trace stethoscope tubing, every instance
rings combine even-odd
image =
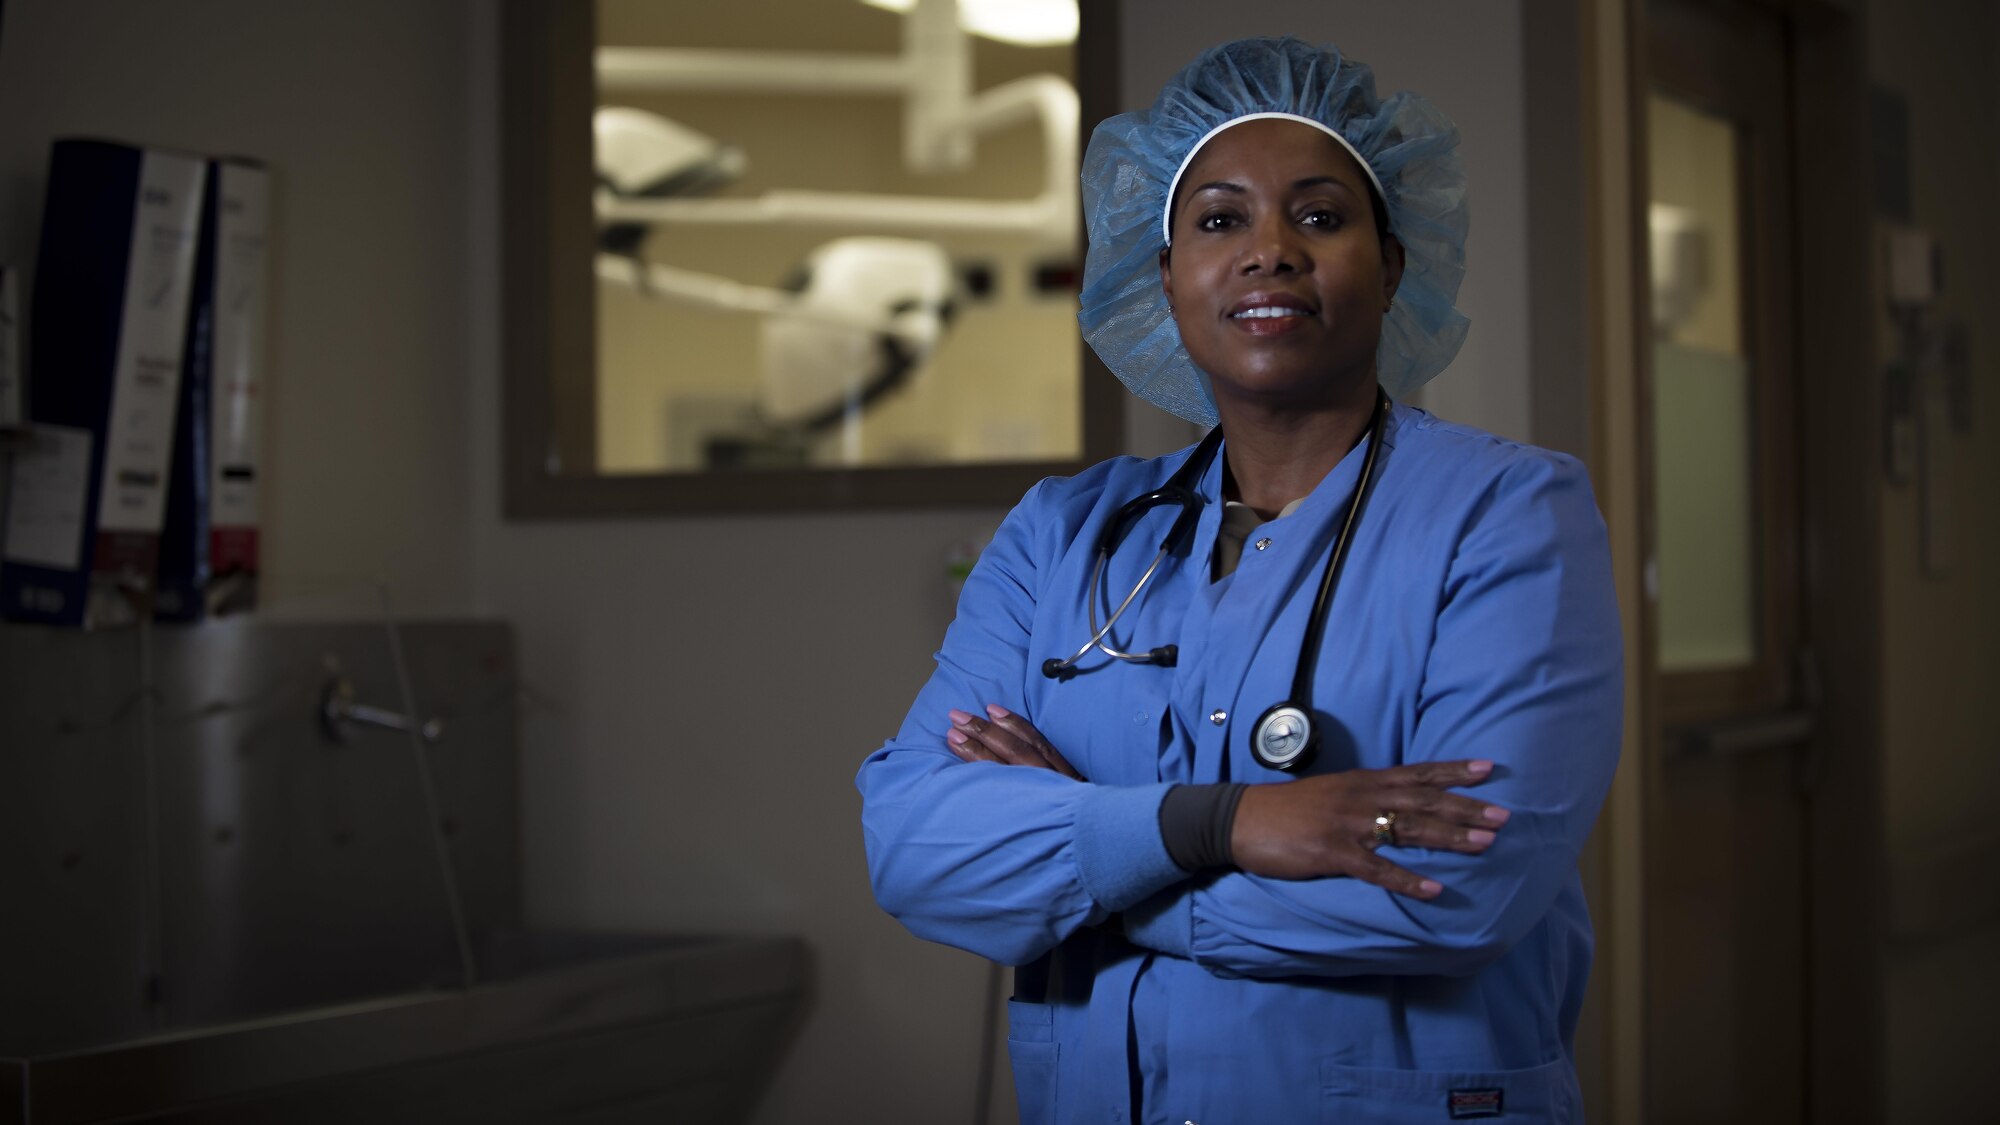
[[[1319,730],[1311,702],[1311,689],[1320,646],[1352,532],[1373,481],[1375,463],[1380,450],[1383,425],[1390,405],[1387,397],[1378,386],[1375,409],[1368,436],[1368,451],[1316,592],[1288,698],[1266,709],[1251,725],[1248,742],[1253,757],[1262,766],[1283,771],[1299,770],[1313,758],[1319,741]]]
[[[1140,653],[1123,652],[1104,642],[1117,622],[1138,598],[1168,556],[1187,542],[1204,501],[1192,486],[1205,475],[1221,445],[1221,430],[1212,430],[1161,488],[1128,501],[1099,535],[1094,566],[1085,595],[1092,636],[1066,659],[1049,658],[1042,666],[1045,675],[1063,681],[1079,673],[1077,662],[1094,648],[1119,661],[1174,666],[1178,647],[1170,645]],[[1315,593],[1288,698],[1270,707],[1251,725],[1250,746],[1254,757],[1263,765],[1280,770],[1295,770],[1310,758],[1318,740],[1311,699],[1318,654],[1356,524],[1373,485],[1390,399],[1378,386],[1367,438],[1368,446],[1361,469]],[[1155,506],[1177,503],[1182,509],[1147,569],[1101,627],[1097,624],[1097,600],[1106,569],[1127,525]]]
[[[1306,713],[1311,714],[1311,690],[1319,650],[1355,525],[1373,483],[1375,465],[1381,446],[1381,431],[1390,406],[1387,396],[1378,389],[1376,406],[1368,437],[1369,445],[1353,497],[1348,506],[1338,535],[1323,572],[1308,621],[1289,701]]]
[[[1136,653],[1121,651],[1103,642],[1119,619],[1137,599],[1166,558],[1189,540],[1204,502],[1193,486],[1206,472],[1222,442],[1220,428],[1211,431],[1162,487],[1127,502],[1100,533],[1096,548],[1096,559],[1085,595],[1092,636],[1068,658],[1044,660],[1043,674],[1064,681],[1079,673],[1077,662],[1094,648],[1119,661],[1173,666],[1177,659],[1178,646],[1171,645]],[[1097,624],[1097,596],[1102,578],[1126,526],[1154,507],[1168,503],[1180,505],[1181,511],[1162,540],[1156,555],[1127,596],[1099,628]]]
[[[1062,668],[1073,668],[1078,660],[1094,648],[1113,658],[1128,661],[1144,661],[1154,659],[1157,650],[1141,653],[1126,653],[1104,644],[1103,640],[1126,610],[1138,597],[1171,549],[1171,545],[1163,545],[1133,588],[1116,610],[1111,613],[1101,628],[1096,625],[1097,607],[1095,597],[1088,599],[1089,620],[1094,631],[1090,639],[1073,654],[1057,664]],[[1094,591],[1098,589],[1102,574],[1108,562],[1108,556],[1100,554],[1095,562],[1089,588]]]

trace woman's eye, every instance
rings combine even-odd
[[[1202,216],[1197,221],[1197,229],[1205,231],[1216,231],[1226,229],[1234,223],[1234,216],[1226,212],[1214,212]]]
[[[1309,226],[1329,228],[1335,228],[1339,226],[1341,221],[1340,216],[1330,209],[1320,208],[1307,211],[1300,220]]]

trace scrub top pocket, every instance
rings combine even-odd
[[[1057,1121],[1057,1081],[1059,1045],[1054,1041],[1054,1005],[1016,1000],[1008,1000],[1009,1029],[1008,1046],[1021,1125],[1042,1125]]]
[[[1444,1125],[1454,1121],[1578,1122],[1580,1099],[1571,1063],[1562,1059],[1533,1068],[1486,1072],[1422,1071],[1321,1065],[1322,1125]]]

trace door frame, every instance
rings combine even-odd
[[[1806,550],[1801,628],[1823,699],[1809,750],[1815,781],[1808,821],[1805,1113],[1809,1121],[1880,1121],[1886,1114],[1886,1041],[1883,966],[1887,879],[1881,804],[1880,516],[1876,486],[1879,438],[1870,277],[1874,273],[1868,140],[1865,42],[1860,0],[1732,0],[1776,10],[1787,24],[1793,138],[1792,265],[1797,284],[1793,353],[1803,373],[1796,399],[1800,513]],[[1592,1028],[1604,1046],[1579,1052],[1587,1103],[1598,1119],[1642,1123],[1647,1099],[1645,895],[1646,803],[1660,788],[1663,710],[1646,579],[1650,478],[1642,379],[1648,346],[1645,143],[1647,29],[1644,0],[1576,0],[1588,355],[1588,455],[1609,530],[1625,634],[1626,702],[1622,764],[1583,866],[1600,933]]]
[[[1867,132],[1856,124],[1869,120],[1865,33],[1858,0],[1795,0],[1789,5],[1793,35],[1792,79],[1799,326],[1800,412],[1802,514],[1809,551],[1803,609],[1806,635],[1822,687],[1812,750],[1817,781],[1809,814],[1807,1041],[1810,1121],[1878,1121],[1888,1119],[1885,971],[1888,886],[1883,804],[1883,705],[1879,375],[1875,369],[1872,162]]]

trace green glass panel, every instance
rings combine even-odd
[[[1651,296],[1654,346],[1653,418],[1659,666],[1665,672],[1729,669],[1753,663],[1758,656],[1757,539],[1755,532],[1754,372],[1744,312],[1747,280],[1740,200],[1740,139],[1733,123],[1655,94],[1649,106]]]

